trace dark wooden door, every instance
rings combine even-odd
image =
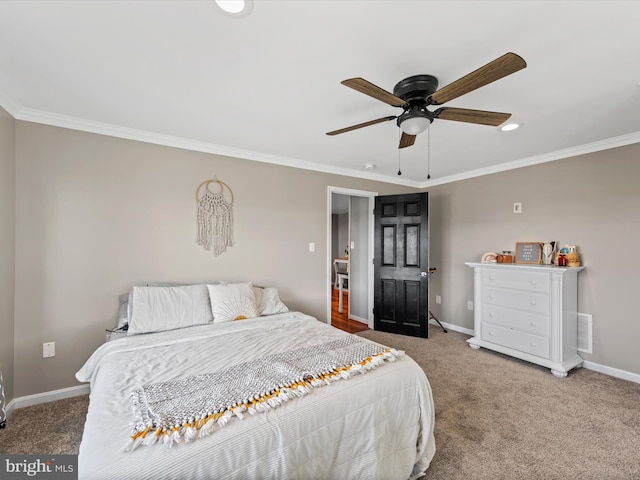
[[[415,194],[381,196],[375,197],[374,256],[374,329],[389,332],[426,338],[428,334],[428,295],[429,247],[428,192]]]

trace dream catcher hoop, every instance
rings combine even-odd
[[[203,246],[205,250],[212,252],[215,257],[226,251],[227,247],[233,246],[234,242],[233,235],[233,216],[232,212],[233,198],[233,193],[228,185],[214,177],[214,179],[202,182],[196,189],[197,215],[197,244]],[[218,192],[212,192],[209,187],[213,183],[218,185]],[[230,200],[226,199],[224,195],[225,188],[228,192]],[[201,196],[200,191],[204,186],[204,190]]]

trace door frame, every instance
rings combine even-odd
[[[369,199],[368,204],[369,213],[368,217],[367,248],[367,323],[369,328],[373,329],[373,308],[374,302],[373,293],[373,275],[374,231],[374,217],[373,212],[374,208],[375,198],[378,194],[377,192],[365,191],[333,186],[327,186],[327,239],[326,244],[327,248],[326,255],[326,294],[327,312],[326,323],[331,324],[331,307],[332,291],[331,276],[333,265],[333,261],[331,249],[332,233],[332,194],[337,194],[350,196],[365,197]]]

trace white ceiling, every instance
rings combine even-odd
[[[0,1],[0,105],[18,119],[37,122],[267,162],[419,186],[427,186],[640,141],[640,2],[630,1],[329,1],[256,0],[251,15],[240,19],[224,16],[208,1],[5,1]],[[330,138],[324,133],[402,111],[339,84],[344,79],[360,76],[391,92],[399,80],[417,74],[434,74],[442,87],[507,52],[517,53],[529,63],[527,68],[449,102],[446,106],[508,112],[524,127],[508,134],[492,127],[437,119],[412,147],[398,150],[399,131],[393,120]],[[377,166],[373,173],[362,169],[367,162]],[[429,156],[431,180],[426,181]]]

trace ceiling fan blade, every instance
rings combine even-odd
[[[404,132],[403,131],[400,141],[399,145],[399,149],[404,148],[411,146],[415,143],[416,135],[410,135]]]
[[[372,125],[396,119],[396,116],[388,116],[377,119],[348,127],[333,131],[325,133],[331,136],[339,134],[348,132],[354,130]]]
[[[440,119],[487,125],[492,126],[499,126],[512,116],[510,113],[506,113],[485,111],[459,108],[442,107],[434,111],[434,117]]]
[[[344,85],[374,98],[395,107],[400,107],[406,103],[404,100],[369,82],[361,77],[349,79],[340,82]]]
[[[459,79],[433,93],[429,98],[431,104],[436,105],[440,105],[472,91],[518,71],[526,67],[526,62],[519,56],[513,53],[507,53],[500,57]]]

